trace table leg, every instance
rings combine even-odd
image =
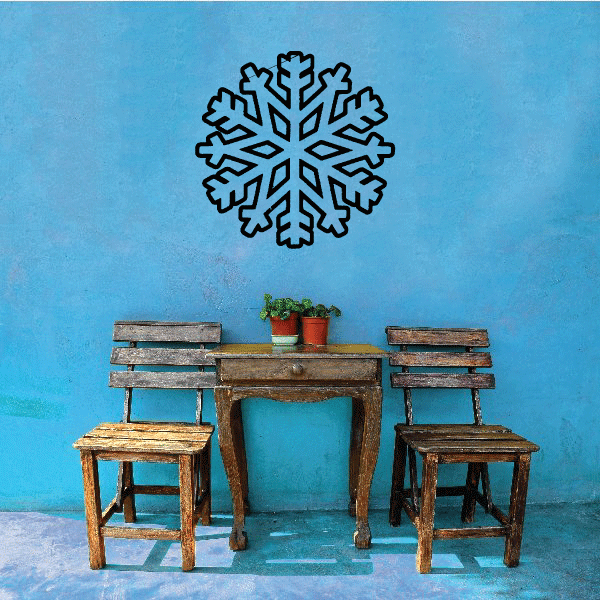
[[[242,492],[244,503],[244,511],[246,515],[250,513],[250,509],[248,497],[249,492],[248,481],[248,474],[243,423],[241,405],[241,401],[235,401],[232,406],[232,433],[234,444],[235,453],[237,458],[237,462],[240,468],[240,476],[242,488]]]
[[[356,517],[356,502],[358,486],[362,443],[364,424],[364,406],[361,398],[352,398],[352,415],[349,460],[349,494],[350,498],[348,508],[350,516]]]
[[[371,534],[368,519],[368,508],[370,489],[378,456],[380,439],[382,403],[382,388],[378,386],[366,390],[362,395],[364,411],[364,422],[360,460],[360,469],[358,481],[356,508],[357,528],[354,534],[354,540],[356,548],[370,548]]]
[[[245,524],[244,490],[242,485],[243,469],[240,450],[241,441],[234,439],[236,424],[236,409],[232,388],[216,386],[214,393],[218,422],[218,436],[221,453],[232,496],[234,522],[229,544],[232,550],[242,550],[246,548],[247,538],[244,528]]]

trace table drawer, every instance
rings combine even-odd
[[[251,359],[238,358],[221,360],[219,372],[221,383],[226,384],[232,383],[261,384],[297,384],[318,382],[340,384],[347,382],[376,382],[379,376],[378,359],[285,359],[279,358]]]

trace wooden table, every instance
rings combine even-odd
[[[269,398],[283,402],[317,402],[336,397],[352,398],[352,418],[349,463],[349,512],[357,521],[354,542],[357,548],[368,548],[372,539],[368,521],[368,506],[370,489],[379,449],[382,404],[381,365],[385,352],[377,347],[361,344],[339,344],[323,346],[292,346],[280,347],[269,344],[226,344],[212,350],[208,355],[215,358],[217,367],[217,384],[215,388],[219,444],[232,495],[234,522],[229,544],[232,550],[242,550],[246,548],[245,516],[248,512],[248,476],[240,400],[247,398]]]

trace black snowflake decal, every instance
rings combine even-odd
[[[343,63],[319,73],[315,83],[313,55],[291,52],[278,56],[276,85],[271,70],[249,63],[241,68],[240,96],[222,87],[209,103],[203,121],[218,130],[196,145],[196,155],[217,172],[203,181],[209,199],[221,213],[238,206],[242,233],[248,237],[267,230],[276,222],[277,244],[291,248],[313,244],[315,219],[318,230],[341,237],[347,233],[351,207],[368,215],[381,199],[387,182],[370,172],[382,165],[385,159],[394,155],[394,147],[371,129],[387,119],[381,100],[369,86],[351,95],[350,67]]]

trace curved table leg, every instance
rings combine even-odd
[[[233,401],[232,408],[232,434],[237,462],[240,468],[240,474],[244,504],[244,510],[246,515],[250,513],[250,507],[248,497],[249,492],[248,483],[248,476],[244,434],[241,404],[241,398],[237,401]]]
[[[356,502],[360,467],[360,463],[364,423],[364,407],[362,398],[356,398],[352,397],[352,415],[349,460],[349,502],[348,509],[350,516],[356,517]]]
[[[245,524],[245,510],[243,481],[245,469],[240,454],[240,439],[234,439],[238,423],[239,407],[235,407],[236,401],[233,396],[233,388],[217,386],[214,391],[215,401],[219,426],[218,433],[219,443],[222,457],[232,496],[234,522],[229,541],[230,548],[235,551],[245,549],[247,544],[247,536],[244,530]]]
[[[366,389],[362,396],[364,411],[364,421],[360,459],[360,469],[359,473],[356,506],[357,527],[354,536],[355,547],[362,549],[369,548],[371,541],[371,533],[368,521],[368,504],[371,484],[378,456],[379,448],[381,424],[382,398],[382,391],[381,386]]]

